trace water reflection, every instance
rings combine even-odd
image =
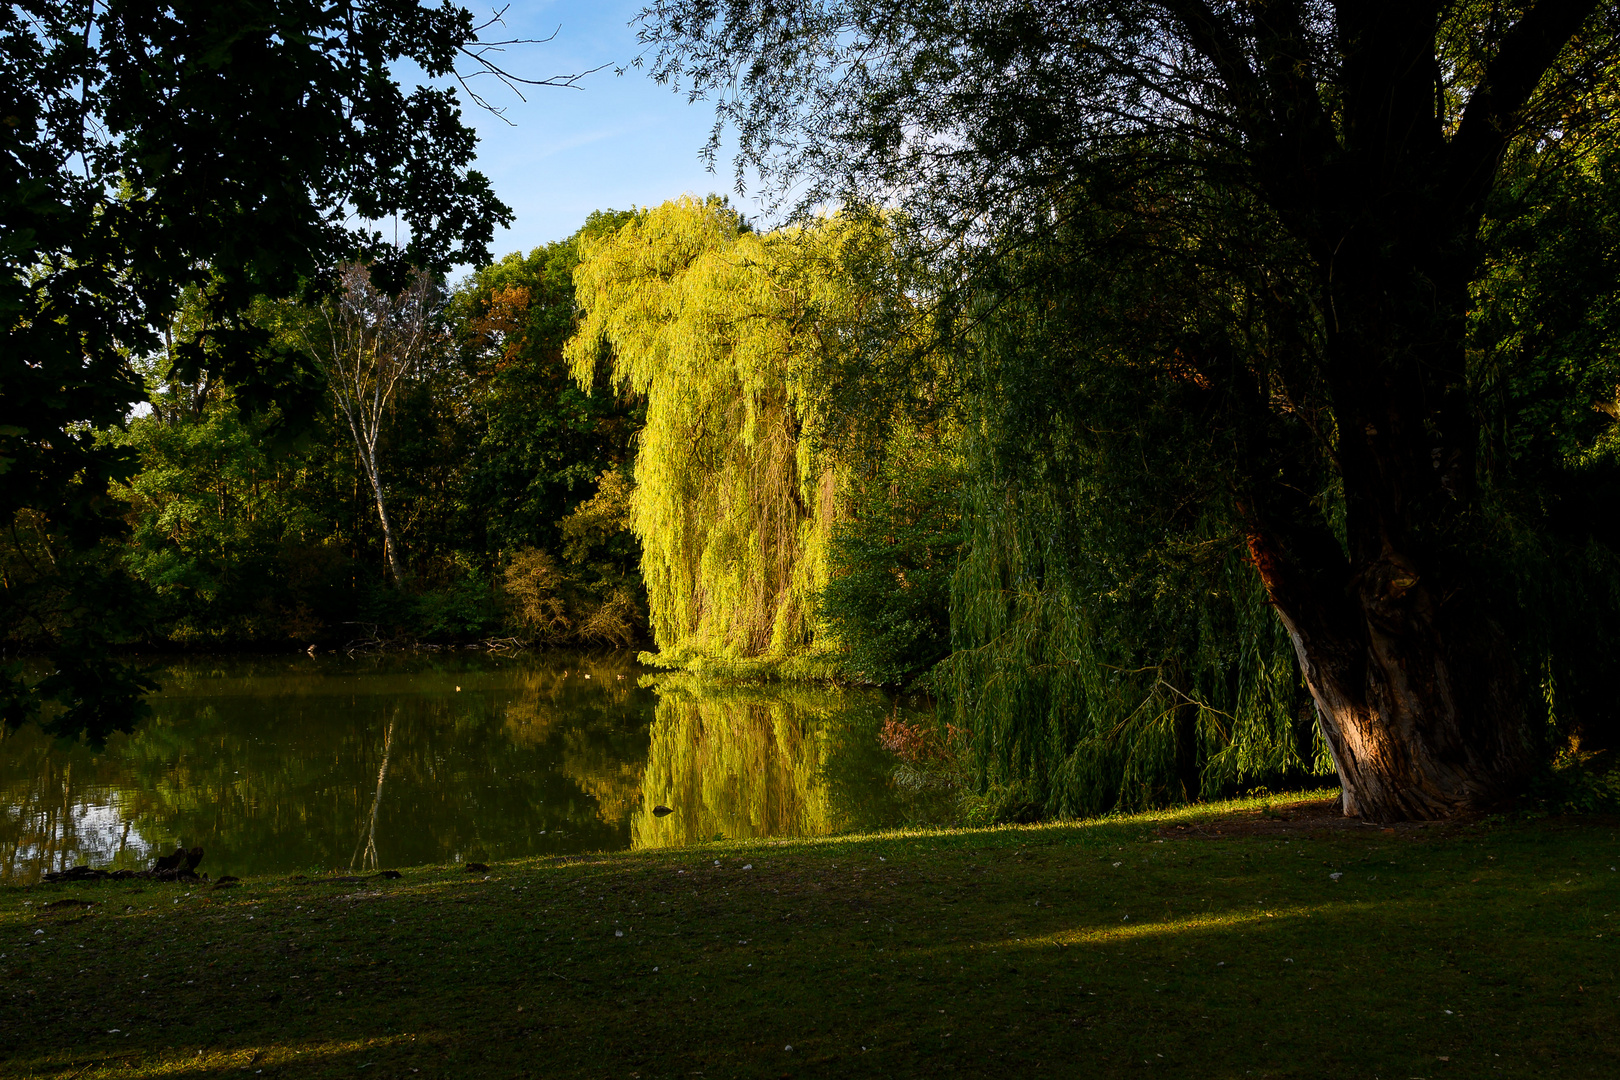
[[[892,705],[876,694],[789,687],[716,687],[673,676],[647,677],[626,654],[493,657],[475,654],[368,658],[184,660],[166,668],[150,719],[131,735],[113,738],[103,753],[54,744],[33,728],[0,739],[0,881],[23,882],[71,865],[143,868],[156,850],[201,844],[212,875],[319,872],[700,842],[711,838],[816,834],[897,824],[920,811],[888,782],[893,762],[877,745],[876,730]],[[659,819],[649,811],[661,802],[676,811]]]
[[[682,676],[664,676],[652,681],[660,694],[641,788],[643,797],[632,818],[632,843],[638,847],[682,845],[718,838],[822,835],[895,823],[908,817],[906,801],[884,781],[893,761],[877,747],[876,731],[891,705],[876,694],[793,686],[719,686]],[[662,805],[672,809],[668,815],[654,815],[653,808]]]

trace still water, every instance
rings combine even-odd
[[[30,727],[0,740],[0,881],[19,884],[73,865],[139,869],[176,845],[204,847],[203,870],[215,876],[362,870],[563,853],[694,844],[720,838],[815,835],[878,828],[926,818],[929,808],[891,782],[895,760],[878,745],[877,731],[898,706],[876,692],[788,686],[723,686],[646,672],[629,653],[587,655],[548,653],[503,657],[478,654],[184,659],[160,668],[150,717],[99,752],[55,743]]]

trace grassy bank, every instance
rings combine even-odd
[[[984,1075],[1269,1077],[1613,1076],[1620,1053],[1620,822],[1607,818],[1492,821],[1452,827],[1341,828],[1300,808],[1230,804],[1090,823],[785,842],[737,842],[680,850],[495,865],[488,875],[444,868],[407,869],[398,881],[252,880],[230,889],[138,882],[0,888],[0,1076],[733,1077]]]

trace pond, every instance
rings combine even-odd
[[[909,711],[879,692],[793,685],[733,686],[649,673],[632,655],[438,653],[358,657],[188,658],[161,666],[151,714],[132,734],[113,737],[101,752],[56,743],[31,726],[0,740],[0,881],[23,884],[72,865],[140,869],[177,845],[204,847],[203,871],[219,875],[318,873],[700,843],[723,838],[815,835],[875,829],[932,818],[940,798],[894,784],[895,760],[877,740],[884,719]]]

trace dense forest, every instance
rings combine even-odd
[[[1100,813],[1338,775],[1348,811],[1388,820],[1494,805],[1550,773],[1607,770],[1620,730],[1612,689],[1620,660],[1620,160],[1615,13],[1597,4],[1453,4],[1413,20],[1386,4],[1365,19],[1310,5],[1103,4],[1048,12],[927,3],[900,19],[883,4],[668,3],[641,17],[655,76],[714,91],[748,162],[803,199],[765,227],[714,196],[593,214],[570,238],[490,263],[481,248],[501,210],[460,157],[448,157],[439,195],[479,209],[444,223],[443,202],[377,183],[416,223],[410,245],[311,240],[296,260],[196,242],[161,273],[138,251],[104,281],[68,280],[91,252],[46,230],[13,268],[7,351],[4,649],[53,657],[58,673],[32,685],[9,669],[5,719],[15,727],[53,698],[59,731],[94,736],[133,719],[146,679],[118,652],[508,643],[642,648],[646,663],[718,680],[832,679],[908,688],[936,699],[937,729],[889,733],[918,767],[948,759],[1001,818]],[[143,205],[182,198],[119,142],[104,163],[125,194],[79,193],[84,237],[121,214],[158,245],[176,243]],[[468,28],[416,27],[423,39],[379,44],[372,79],[336,89],[377,107],[387,50],[432,59]],[[123,289],[143,304],[138,332],[119,324]],[[208,191],[237,234],[240,193]]]

